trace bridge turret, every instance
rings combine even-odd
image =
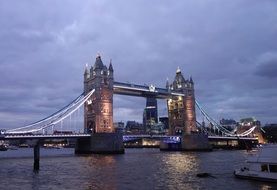
[[[100,69],[100,70],[103,69],[104,66],[102,61],[101,58],[100,54],[97,54],[96,59],[94,66],[95,70]]]
[[[190,83],[193,84],[194,84],[192,77],[190,75]]]
[[[113,71],[112,60],[113,59],[110,59],[109,70],[109,71],[113,73],[114,69]]]
[[[169,79],[167,77],[166,84],[166,89],[169,90],[170,90]]]
[[[90,78],[90,74],[88,68],[88,64],[86,64],[84,74],[84,80],[88,80]]]
[[[90,72],[90,77],[92,78],[94,74],[93,70],[94,71],[93,65],[92,67],[91,65]]]
[[[183,89],[185,85],[186,81],[181,72],[181,71],[179,67],[177,69],[175,78],[173,82],[173,88],[176,89]]]
[[[109,87],[111,89],[113,89],[114,77],[114,72],[112,64],[112,59],[110,59],[110,62],[108,72]]]

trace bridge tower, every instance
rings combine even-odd
[[[170,135],[181,135],[181,140],[180,144],[171,143],[165,142],[161,142],[160,147],[161,150],[182,150],[186,151],[199,150],[203,150],[207,151],[212,149],[209,144],[208,137],[206,134],[197,133],[196,119],[195,106],[194,83],[191,77],[187,81],[183,76],[180,69],[178,67],[175,78],[172,84],[167,81],[166,87],[168,91],[172,91],[177,92],[185,96],[181,96],[173,97],[167,100],[168,111],[169,127],[169,131]]]
[[[111,61],[108,69],[105,65],[104,65],[99,54],[98,54],[96,58],[95,64],[88,70],[87,65],[84,74],[84,89],[85,95],[93,89],[95,89],[94,94],[90,98],[84,105],[84,133],[110,133],[114,132],[113,121],[113,80],[114,82],[113,73],[113,69]]]
[[[113,126],[113,87],[114,81],[113,74],[114,72],[111,61],[108,69],[103,63],[99,54],[98,54],[94,65],[90,69],[86,66],[84,74],[84,91],[85,95],[95,88],[95,91],[92,95],[84,104],[84,132],[91,134],[90,138],[86,139],[78,139],[76,143],[75,153],[80,154],[92,153],[105,154],[120,154],[124,153],[123,138],[121,133],[116,133]]]
[[[167,100],[168,111],[169,125],[169,131],[170,135],[187,134],[192,134],[190,133],[197,130],[196,125],[195,103],[194,88],[194,83],[191,76],[189,80],[186,80],[182,74],[180,69],[178,68],[176,72],[176,75],[174,80],[172,84],[167,83],[166,87],[169,91],[170,90],[184,94],[185,96],[174,97],[170,99]]]

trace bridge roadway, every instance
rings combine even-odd
[[[114,87],[114,94],[128,95],[130,96],[149,97],[154,97],[160,99],[166,99],[171,98],[175,96],[184,96],[184,94],[163,88],[159,88],[152,85],[149,86],[145,85],[132,84],[119,82],[114,82],[113,89]]]
[[[32,134],[20,135],[10,135],[8,134],[4,135],[0,135],[0,140],[25,140],[23,139],[30,140],[34,140],[39,139],[43,140],[48,139],[70,139],[83,138],[87,138],[91,136],[91,134],[82,134],[78,133],[80,134],[56,134],[58,135],[52,134],[48,134],[50,135],[44,134],[38,134],[30,135]],[[123,135],[123,141],[127,141],[136,139],[145,138],[161,140],[169,140],[180,141],[180,136],[176,136],[158,135],[150,135],[144,134],[146,135]],[[237,139],[244,140],[257,140],[257,138],[253,137],[241,137],[215,136],[208,136],[209,140],[239,140]]]
[[[12,135],[6,134],[8,135],[0,135],[0,140],[34,140],[39,139],[43,140],[48,139],[68,139],[83,138],[87,138],[91,136],[90,134],[57,134],[59,135],[52,134],[46,135],[48,134],[38,134],[30,135],[32,134],[20,135]]]

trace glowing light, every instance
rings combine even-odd
[[[92,100],[88,100],[87,103],[88,105],[92,104]]]
[[[149,91],[151,92],[155,92],[155,86],[151,84],[149,87]]]

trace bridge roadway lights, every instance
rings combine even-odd
[[[91,137],[77,139],[76,144],[75,150],[75,154],[89,154],[93,153],[100,154],[123,154],[124,152],[123,137],[121,133],[96,133],[89,136]]]
[[[160,146],[160,150],[165,151],[211,151],[212,149],[212,148],[209,143],[208,136],[204,134],[198,133],[194,133],[190,134],[186,134],[182,135],[181,140],[182,141],[178,143],[166,142],[161,142]]]

